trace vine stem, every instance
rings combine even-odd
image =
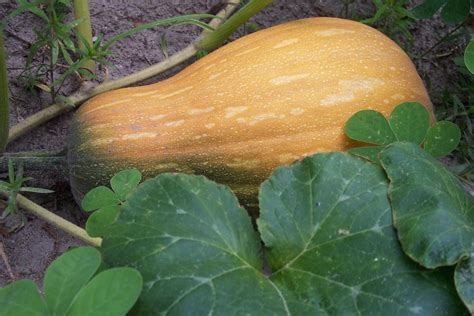
[[[77,238],[92,246],[96,247],[100,247],[102,243],[102,239],[90,237],[84,229],[74,224],[51,212],[20,194],[18,194],[16,200],[17,204],[23,209],[35,215],[39,218],[47,222],[69,234],[72,236]],[[8,195],[2,193],[1,195],[6,196]]]
[[[244,23],[252,16],[274,1],[272,0],[252,0],[238,12],[235,14],[236,18],[229,19],[226,23],[222,24],[236,9],[241,0],[231,0],[224,9],[217,14],[217,18],[212,19],[208,24],[217,29],[213,32],[204,31],[196,40],[181,51],[162,61],[145,69],[119,79],[102,83],[90,90],[84,91],[80,91],[67,98],[64,103],[56,103],[34,114],[12,127],[9,132],[8,143],[9,143],[23,135],[38,126],[65,112],[72,110],[77,105],[96,95],[112,90],[124,87],[144,80],[164,72],[184,62],[194,56],[199,49],[204,49],[211,50],[217,47],[234,31],[243,23]]]
[[[74,13],[76,20],[80,20],[80,22],[77,26],[76,29],[78,36],[78,44],[80,49],[85,49],[85,45],[82,41],[86,41],[91,48],[93,44],[92,35],[92,30],[90,14],[89,5],[89,0],[74,0]],[[91,73],[95,73],[96,66],[94,60],[88,60],[84,66],[84,68],[87,68]]]

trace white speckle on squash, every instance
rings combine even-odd
[[[249,108],[246,106],[238,106],[236,107],[229,107],[225,108],[226,115],[225,116],[226,118],[230,118],[234,116],[247,110]]]
[[[289,83],[306,78],[311,74],[308,73],[303,73],[305,74],[300,74],[284,76],[280,76],[272,79],[269,81],[274,85],[280,85]]]
[[[153,90],[153,91],[144,92],[140,93],[136,93],[131,96],[135,97],[139,97],[148,96],[158,93],[157,92]]]
[[[286,116],[282,114],[272,113],[262,113],[251,118],[251,119],[248,124],[252,126],[253,125],[257,124],[259,122],[270,119],[280,119],[285,117]]]
[[[288,39],[284,40],[273,46],[274,49],[276,49],[284,47],[297,43],[300,40],[296,38],[290,38],[292,39]]]
[[[170,97],[175,96],[188,91],[194,88],[192,87],[194,86],[190,86],[180,89],[168,94],[162,94],[152,95],[151,98],[158,98],[161,100],[166,99]]]
[[[145,138],[153,138],[157,136],[159,134],[155,133],[146,132],[142,133],[128,134],[122,136],[122,140],[133,140]]]
[[[400,94],[395,94],[394,96],[393,94],[391,98],[395,100],[402,100],[406,97],[404,95]]]
[[[208,129],[212,129],[215,125],[215,123],[209,123],[204,126]]]
[[[330,29],[326,30],[316,31],[314,34],[318,36],[326,37],[330,36],[346,34],[355,33],[355,31],[346,29]]]
[[[303,114],[305,111],[304,109],[300,108],[294,108],[290,110],[290,114],[296,116]]]
[[[130,99],[117,100],[109,103],[107,103],[92,109],[91,110],[84,113],[85,114],[91,113],[98,110],[110,107],[116,105],[129,102],[133,100],[133,99],[128,98]]]
[[[109,144],[115,141],[119,140],[119,138],[115,138],[115,137],[113,138],[104,138],[91,141],[91,145],[93,146],[97,146]]]
[[[184,120],[178,120],[176,121],[170,121],[165,123],[164,125],[168,127],[174,127],[181,126],[184,122]]]
[[[339,93],[330,95],[320,101],[320,106],[330,106],[345,102],[349,102],[355,99],[355,93],[362,91],[369,92],[378,87],[384,85],[384,81],[380,79],[376,78],[370,78],[363,80],[339,80],[338,86],[339,88]]]
[[[254,47],[250,49],[245,50],[234,55],[236,56],[236,57],[244,55],[254,51],[260,49],[260,46],[255,46],[257,47]]]
[[[149,120],[156,121],[160,120],[167,116],[166,114],[159,114],[161,115],[156,115],[149,117]]]
[[[206,108],[200,108],[190,109],[187,114],[194,115],[206,113],[212,112],[215,108],[213,107],[208,107]]]
[[[209,78],[207,79],[212,80],[222,75],[222,72],[213,74],[210,76],[209,77]]]

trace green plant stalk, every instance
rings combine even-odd
[[[229,19],[225,22],[217,29],[209,34],[205,36],[194,45],[199,50],[211,51],[215,49],[224,43],[227,38],[239,27],[246,22],[253,16],[269,5],[274,1],[272,0],[252,0]]]
[[[2,156],[8,142],[9,120],[9,110],[8,87],[8,80],[6,66],[6,56],[4,47],[3,36],[3,32],[0,26],[0,156]]]
[[[84,229],[74,224],[51,212],[20,194],[18,194],[16,200],[17,204],[23,209],[31,213],[56,227],[94,247],[100,247],[102,242],[102,238],[96,238],[90,237]],[[7,197],[6,193],[0,193],[1,196]]]
[[[198,50],[195,42],[189,45],[181,51],[166,59],[156,64],[135,73],[116,80],[109,81],[101,84],[87,91],[79,91],[67,98],[67,102],[53,104],[38,112],[30,116],[21,122],[12,127],[9,132],[8,144],[31,130],[60,115],[73,109],[78,105],[90,98],[96,95],[112,90],[128,86],[144,80],[162,73],[182,63],[195,56]],[[219,17],[214,19],[208,24],[212,27],[216,28],[222,23],[224,19],[230,16],[235,10],[240,2],[240,0],[236,0],[230,3],[216,15]],[[205,31],[197,41],[201,40],[207,36],[211,36],[216,32],[210,33]]]
[[[80,21],[79,25],[76,28],[77,33],[79,38],[78,43],[80,49],[85,49],[85,46],[82,40],[88,41],[87,42],[91,48],[93,44],[92,37],[92,28],[88,0],[74,0],[74,10],[75,18]],[[94,60],[90,60],[85,64],[84,68],[88,69],[91,73],[95,73],[96,66]]]

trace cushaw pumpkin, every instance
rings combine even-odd
[[[422,81],[410,59],[400,47],[379,31],[357,22],[334,18],[309,18],[279,25],[246,36],[230,43],[199,60],[171,78],[151,85],[121,89],[99,95],[82,105],[74,117],[69,146],[69,164],[72,189],[77,199],[93,187],[106,183],[116,171],[134,167],[142,171],[146,178],[165,172],[180,172],[202,175],[232,188],[243,204],[248,206],[255,202],[259,186],[277,166],[289,164],[309,154],[330,151],[344,151],[354,145],[343,133],[344,124],[351,115],[362,109],[374,109],[388,115],[395,106],[404,101],[418,101],[432,111],[432,106]]]

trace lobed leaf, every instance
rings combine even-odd
[[[387,147],[379,156],[383,167],[387,173],[391,183],[389,191],[393,212],[394,224],[398,232],[399,239],[406,254],[419,263],[428,268],[433,268],[455,264],[463,257],[469,255],[474,243],[474,199],[463,187],[459,180],[438,161],[416,145],[408,143],[396,143]]]
[[[137,268],[144,277],[144,290],[131,314],[140,315],[169,314],[273,314],[277,315],[324,314],[396,314],[413,315],[422,313],[431,315],[464,314],[465,310],[456,294],[452,281],[443,272],[423,270],[403,254],[392,226],[386,176],[379,167],[349,155],[333,153],[314,155],[290,167],[278,168],[262,186],[260,195],[261,217],[258,221],[259,230],[268,249],[268,259],[272,273],[270,277],[264,277],[261,242],[253,228],[249,217],[228,188],[214,183],[202,177],[178,174],[163,174],[142,184],[127,200],[119,217],[106,231],[101,249],[108,264],[113,266],[124,265]]]

